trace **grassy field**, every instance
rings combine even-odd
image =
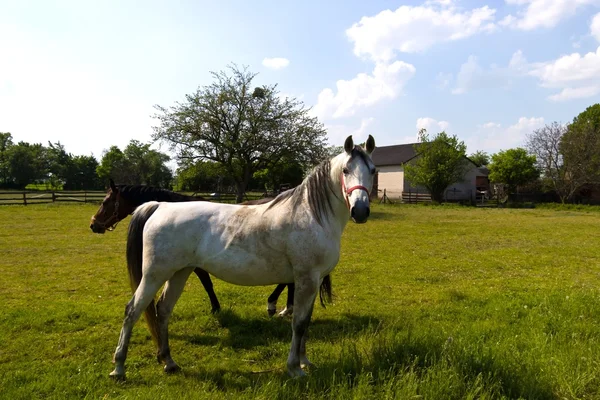
[[[360,398],[487,399],[510,398],[543,399],[600,399],[600,213],[591,210],[485,209],[438,206],[375,206],[367,225],[349,224],[343,236],[341,260],[333,274],[334,304],[325,309],[316,305],[307,346],[310,360],[316,365],[305,379],[289,380],[284,369],[291,336],[290,320],[266,316],[266,299],[273,287],[239,287],[215,280],[215,289],[224,311],[211,316],[209,301],[198,279],[191,276],[170,324],[172,354],[184,371],[167,377],[155,360],[153,346],[143,319],[135,326],[127,362],[128,381],[117,383],[108,378],[125,306],[130,297],[124,258],[125,234],[128,220],[104,236],[90,233],[89,219],[97,207],[90,205],[52,204],[46,205],[0,207],[0,264],[3,311],[0,315],[0,398],[15,399],[48,398],[230,398],[235,399]]]

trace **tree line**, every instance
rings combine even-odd
[[[577,196],[587,195],[600,188],[600,104],[594,104],[575,117],[571,123],[563,124],[555,121],[529,133],[524,146],[503,150],[491,155],[483,151],[476,151],[467,157],[465,144],[456,135],[450,136],[444,131],[430,137],[425,129],[419,132],[419,143],[414,147],[419,156],[414,162],[405,165],[406,178],[414,184],[425,187],[430,193],[434,201],[440,202],[444,200],[445,191],[450,185],[462,181],[467,170],[472,167],[470,161],[479,167],[484,166],[490,171],[488,177],[491,183],[505,187],[508,193],[513,193],[523,187],[539,192],[553,194],[563,203],[572,201]]]
[[[11,133],[0,131],[0,188],[9,189],[24,189],[31,184],[47,189],[84,190],[101,190],[105,188],[109,179],[128,184],[141,183],[166,187],[171,185],[173,175],[166,164],[171,157],[150,148],[150,144],[145,144],[132,139],[122,152],[116,145],[103,152],[100,162],[92,155],[74,155],[68,152],[60,142],[48,142],[47,147],[38,142],[33,144],[23,141],[15,143]]]

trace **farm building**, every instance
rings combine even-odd
[[[402,199],[407,202],[417,198],[424,199],[431,199],[425,188],[411,184],[404,176],[404,165],[417,159],[418,155],[414,148],[418,143],[406,144],[376,147],[372,155],[372,159],[378,170],[376,184],[379,196],[383,196],[384,188],[388,197],[392,199]],[[469,166],[464,176],[464,182],[457,182],[450,186],[446,192],[446,199],[450,201],[455,200],[475,200],[480,192],[489,190],[488,170],[484,167],[479,167],[467,158]]]

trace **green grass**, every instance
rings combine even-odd
[[[266,299],[274,287],[240,287],[214,280],[223,311],[217,316],[210,315],[210,303],[198,279],[191,276],[170,324],[172,354],[184,371],[166,376],[155,360],[153,344],[142,319],[135,326],[126,366],[128,379],[121,384],[108,379],[125,305],[130,298],[124,258],[126,222],[104,236],[90,233],[89,219],[96,209],[93,205],[50,204],[46,205],[0,207],[0,264],[3,311],[0,315],[0,398],[14,399],[49,398],[229,398],[233,399],[360,398],[487,399],[510,398],[543,399],[600,399],[600,213],[575,210],[515,209],[481,209],[453,206],[374,206],[371,218],[365,226],[349,223],[344,234],[340,262],[333,274],[334,304],[324,309],[317,305],[310,328],[309,357],[316,365],[305,379],[289,380],[284,368],[291,339],[290,320],[266,316]]]

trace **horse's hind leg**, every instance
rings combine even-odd
[[[125,378],[125,372],[124,366],[127,355],[129,343],[132,331],[134,325],[140,317],[142,313],[150,304],[153,300],[156,293],[163,282],[151,282],[143,276],[140,284],[125,309],[125,316],[120,334],[118,344],[113,359],[115,366],[115,370],[109,375],[116,378]]]
[[[282,317],[293,314],[294,299],[295,285],[294,283],[291,283],[287,285],[288,289],[288,293],[287,297],[286,308],[279,313],[279,316]]]
[[[279,297],[285,288],[287,284],[279,284],[268,298],[267,310],[269,316],[273,316],[276,312],[276,309],[277,301]]]
[[[168,373],[178,371],[179,367],[171,357],[168,338],[168,323],[174,307],[184,288],[187,280],[192,271],[190,267],[177,272],[168,280],[162,293],[157,303],[157,308],[158,328],[160,341],[159,346],[160,346],[157,358],[159,362],[165,362],[164,370]]]
[[[294,296],[294,310],[292,326],[293,330],[293,336],[290,351],[287,362],[288,373],[293,377],[298,377],[306,375],[301,367],[311,365],[306,355],[306,340],[308,328],[310,322],[319,285],[320,279],[318,274],[299,275],[296,279],[296,284]]]
[[[212,309],[211,310],[212,314],[220,311],[220,305],[216,295],[213,288],[213,284],[209,274],[201,268],[195,268],[194,271],[200,280],[209,297],[211,304]]]

